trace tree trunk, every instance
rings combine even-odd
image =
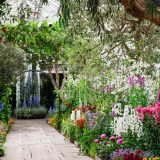
[[[50,66],[48,68],[49,76],[51,80],[52,83],[56,89],[59,89],[59,87],[56,82],[54,78],[53,77],[52,72],[51,72],[53,68],[54,67]]]

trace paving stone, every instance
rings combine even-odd
[[[13,125],[7,137],[7,140],[5,144],[6,151],[6,155],[4,157],[0,158],[0,160],[93,160],[89,157],[80,155],[79,148],[78,148],[73,144],[65,140],[65,137],[64,137],[55,129],[51,127],[47,124],[46,120],[15,120]]]

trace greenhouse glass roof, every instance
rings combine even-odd
[[[42,5],[43,4],[39,1],[41,0],[7,0],[7,3],[11,5],[11,15],[16,16],[18,12],[18,10],[21,6],[22,9],[22,7],[26,7],[26,6],[31,9],[31,15],[30,19],[41,21],[46,20],[49,22],[52,22],[58,20],[58,14],[57,14],[58,12],[59,4],[57,0],[48,0],[48,4]]]

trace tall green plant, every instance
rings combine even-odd
[[[1,99],[1,103],[3,104],[3,108],[0,113],[0,119],[4,122],[8,123],[8,120],[11,115],[12,111],[11,110],[11,105],[9,101],[10,97],[12,93],[12,92],[11,88],[7,87],[4,91],[4,93]]]

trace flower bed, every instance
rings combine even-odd
[[[81,107],[77,107],[70,105],[73,104],[77,104],[77,96],[75,99],[76,102],[73,102],[74,97],[72,97],[72,104],[71,102],[69,106],[65,106],[65,110],[61,110],[60,115],[62,116],[59,116],[58,112],[54,112],[50,117],[48,123],[52,126],[58,129],[71,143],[76,141],[76,145],[80,147],[80,149],[83,154],[91,156],[93,158],[99,158],[102,160],[141,160],[147,158],[152,158],[159,157],[160,153],[160,147],[159,149],[160,139],[158,135],[160,135],[159,114],[159,109],[160,103],[158,98],[154,104],[152,99],[153,106],[150,106],[149,103],[148,92],[144,88],[144,77],[138,76],[133,77],[128,77],[129,83],[129,89],[125,92],[126,99],[122,101],[122,92],[115,94],[120,94],[115,96],[112,93],[115,88],[111,90],[109,89],[108,84],[104,89],[98,90],[98,94],[95,88],[93,92],[90,92],[91,96],[90,97],[91,101],[89,101],[92,105],[86,105]],[[60,123],[60,128],[57,127],[57,123]],[[114,98],[119,96],[121,100]],[[86,99],[83,94],[82,98]],[[115,126],[119,127],[118,131]],[[137,107],[138,106],[144,106],[144,107]],[[121,121],[122,125],[119,125]],[[83,90],[82,88],[84,95],[84,87]]]
[[[13,123],[13,119],[10,117],[8,121],[8,124],[1,121],[0,124],[0,156],[3,156],[5,154],[5,150],[3,146],[4,142],[5,144],[7,134],[10,128]]]
[[[112,130],[107,124],[107,126],[102,124],[106,123],[106,118],[102,116],[101,121],[99,121],[99,114],[96,110],[96,112],[89,111],[83,112],[81,112],[81,118],[78,118],[74,120],[70,120],[70,116],[62,112],[61,127],[59,131],[68,139],[73,143],[76,141],[76,145],[80,147],[81,152],[84,154],[89,155],[94,158],[99,158],[103,160],[141,160],[145,157],[154,157],[160,153],[153,154],[156,152],[149,151],[147,147],[144,146],[145,144],[144,140],[141,139],[144,137],[138,137],[138,135],[131,130],[127,130],[129,131],[125,133],[122,133],[122,135],[118,135],[112,134]],[[56,128],[57,124],[57,114],[56,112],[48,119],[48,123],[52,126]],[[88,126],[91,122],[86,115],[89,115],[93,121],[92,125],[93,126],[88,128]],[[94,114],[94,118],[90,115]],[[137,148],[137,145],[139,149],[134,149]]]

